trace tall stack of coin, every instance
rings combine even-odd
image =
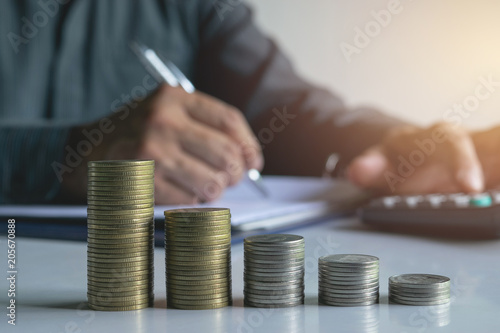
[[[373,256],[356,254],[338,254],[320,257],[318,261],[319,277],[319,302],[326,305],[341,306],[354,306],[369,305],[378,303],[379,297],[379,259]]]
[[[262,235],[247,237],[244,241],[244,302],[246,306],[261,307],[287,307],[296,306],[304,303],[304,248],[305,244],[302,236],[283,234],[273,234],[269,235]]]
[[[153,299],[154,210],[154,161],[94,161],[88,163],[88,208],[87,212],[88,222],[88,302],[91,309],[98,310],[119,311],[140,309],[152,305]]]
[[[437,305],[449,303],[450,299],[450,279],[444,276],[428,274],[403,274],[401,275],[396,275],[389,278],[389,299],[391,302],[408,305],[423,305],[427,306],[432,305]]]
[[[232,304],[231,271],[231,222],[229,209],[223,208],[193,208],[191,209],[177,209],[165,211],[165,239],[166,263],[167,305],[172,308],[185,309],[212,309],[224,307]]]

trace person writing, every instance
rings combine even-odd
[[[215,200],[226,188],[239,182],[247,169],[255,168],[269,174],[300,175],[321,175],[328,155],[339,153],[346,177],[358,186],[384,193],[472,192],[496,185],[500,180],[496,171],[499,161],[496,153],[500,136],[498,128],[472,133],[451,124],[442,123],[426,128],[417,127],[368,108],[347,109],[339,97],[300,78],[274,42],[262,34],[253,23],[250,10],[244,5],[237,6],[220,18],[220,6],[201,0],[166,1],[156,0],[132,1],[19,1],[5,3],[0,15],[0,44],[0,159],[0,203],[17,203],[84,202],[86,194],[86,161],[108,159],[152,159],[156,160],[155,183],[156,204],[184,204]],[[162,84],[151,77],[128,47],[129,40],[140,40],[174,62],[199,90],[193,94]],[[420,147],[427,149],[418,161],[410,154]]]

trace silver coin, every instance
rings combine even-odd
[[[254,295],[250,295],[246,294],[248,295],[244,295],[244,301],[247,302],[265,304],[280,304],[303,302],[304,300],[304,295],[298,295],[295,297],[291,297],[282,299],[264,298],[255,297]]]
[[[449,303],[450,301],[449,299],[437,300],[422,301],[408,300],[402,300],[397,298],[391,297],[389,297],[389,301],[393,303],[403,304],[404,305],[425,306],[440,305]]]
[[[362,283],[352,282],[331,282],[327,280],[321,280],[321,279],[318,281],[319,285],[330,288],[347,289],[364,289],[379,286],[379,282],[378,279],[371,282]]]
[[[360,274],[367,274],[372,273],[379,272],[379,267],[375,266],[367,268],[365,267],[361,268],[345,267],[334,267],[330,266],[320,265],[319,267],[318,265],[318,270],[327,272],[338,273]]]
[[[376,300],[363,301],[355,303],[343,302],[332,300],[328,300],[319,298],[318,300],[320,304],[334,306],[348,307],[359,306],[367,306],[371,305],[376,304],[378,303],[378,299]]]
[[[293,246],[299,244],[303,244],[305,239],[301,236],[288,234],[268,234],[266,235],[260,235],[252,236],[245,238],[244,243],[254,244],[252,245],[262,244],[268,246]]]
[[[334,265],[343,264],[355,266],[363,266],[376,264],[379,262],[379,258],[374,256],[369,255],[357,254],[336,254],[324,256],[319,258],[318,261],[327,265]]]
[[[404,274],[400,275],[394,275],[389,278],[389,284],[403,287],[412,288],[449,288],[450,283],[450,279],[447,277],[439,275],[427,274]]]
[[[282,295],[288,295],[303,294],[304,292],[304,286],[300,286],[302,287],[292,289],[276,290],[263,290],[252,288],[248,289],[244,287],[244,293],[247,292],[252,294],[263,295],[263,296],[267,295],[271,296]]]
[[[267,304],[269,303],[263,303],[244,300],[244,305],[249,307],[266,308],[282,308],[299,306],[305,303],[303,299],[297,301],[284,303],[286,302],[278,302]]]
[[[379,276],[377,272],[372,272],[364,274],[350,273],[333,272],[320,269],[319,272],[322,276],[325,276],[334,279],[338,279],[342,280],[344,279],[348,280],[350,279],[357,280],[365,280],[374,278]]]
[[[393,300],[394,299],[405,301],[412,301],[419,302],[430,301],[434,301],[449,300],[450,296],[449,295],[445,295],[428,297],[416,297],[396,295],[391,294],[390,296]]]
[[[372,288],[356,289],[347,289],[329,288],[322,286],[324,285],[319,285],[318,290],[320,292],[334,292],[344,294],[348,294],[367,293],[378,292],[379,290],[379,286],[371,287]]]
[[[379,294],[378,289],[377,291],[368,293],[362,293],[350,294],[338,293],[326,291],[321,291],[317,294],[322,297],[326,297],[344,299],[371,299],[379,296]]]

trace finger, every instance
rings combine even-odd
[[[366,151],[361,155],[354,159],[348,166],[346,175],[349,180],[356,185],[362,188],[369,189],[375,189],[382,190],[386,185],[384,174],[386,174],[391,168],[390,163],[383,151],[380,145]]]
[[[481,192],[484,188],[484,177],[481,165],[471,138],[466,134],[464,135],[456,135],[448,140],[449,144],[445,147],[449,149],[449,162],[448,166],[456,182],[464,192]]]
[[[215,200],[221,196],[224,190],[228,186],[229,180],[229,176],[223,172],[217,172],[204,163],[181,152],[177,156],[165,157],[159,164],[159,170],[166,179],[176,184],[186,192],[194,195],[204,202]]]
[[[232,138],[241,148],[241,152],[244,158],[247,168],[255,168],[261,170],[264,162],[262,152],[259,143],[241,112],[235,108],[228,105],[220,101],[201,93],[196,93],[195,98],[189,99],[187,106],[187,111],[190,116],[197,121],[216,129]]]
[[[212,166],[214,169],[226,172],[229,176],[229,185],[234,185],[242,178],[245,167],[245,163],[236,144],[225,135],[211,129],[211,128],[201,125],[195,123],[188,126],[183,136],[179,139],[182,147],[185,152],[194,156]]]
[[[199,199],[193,194],[186,191],[164,178],[162,173],[159,171],[155,173],[155,204],[160,205],[168,205],[191,204],[195,205],[199,203]]]

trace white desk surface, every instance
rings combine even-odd
[[[95,312],[86,308],[86,243],[78,242],[18,238],[17,322],[15,327],[7,324],[6,310],[7,298],[7,284],[4,278],[0,284],[1,315],[0,332],[176,332],[404,332],[500,332],[500,241],[453,241],[373,232],[362,229],[355,217],[291,231],[306,238],[306,304],[293,308],[273,309],[243,308],[243,244],[235,244],[232,249],[234,306],[215,310],[190,311],[165,309],[164,251],[159,247],[155,253],[155,307],[137,311],[117,312]],[[317,257],[333,253],[359,253],[375,255],[380,258],[380,304],[367,307],[330,307],[317,304]],[[421,307],[387,304],[388,277],[395,274],[419,272],[441,274],[450,277],[452,300],[449,306]],[[6,237],[2,235],[0,267],[6,273],[7,249]]]

